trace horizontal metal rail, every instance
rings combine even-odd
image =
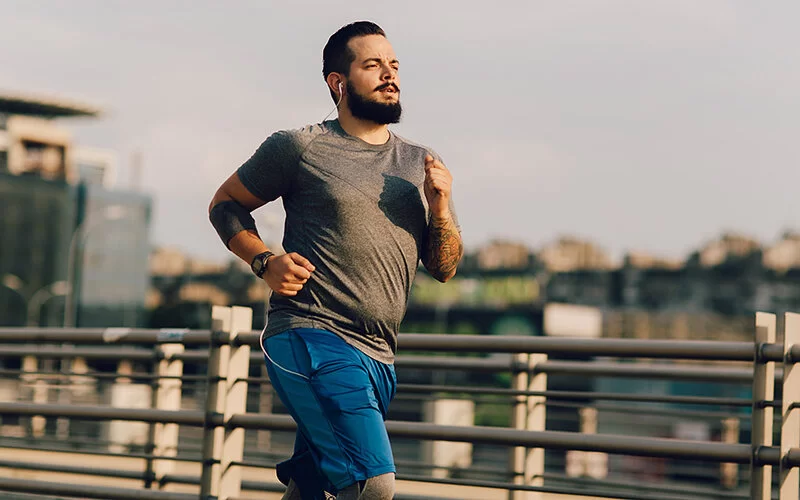
[[[177,456],[173,457],[169,456],[160,456],[144,453],[118,453],[93,449],[85,449],[71,448],[67,446],[54,447],[10,441],[6,442],[4,437],[0,442],[0,449],[6,449],[11,450],[15,449],[22,450],[41,451],[62,453],[97,456],[121,458],[130,458],[148,460],[157,460],[183,462],[199,462],[203,459],[200,455],[193,457]],[[37,437],[37,442],[41,439]]]
[[[242,480],[241,485],[243,491],[257,491],[264,492],[281,493],[285,491],[285,487],[282,483],[248,480]],[[168,474],[164,476],[162,484],[173,484],[194,485],[199,484],[200,478],[196,476]],[[399,493],[395,493],[394,500],[449,500],[448,498],[444,498],[429,496],[424,497]],[[251,500],[251,498],[245,497],[232,497],[227,500]]]
[[[562,337],[529,336],[466,335],[425,334],[404,333],[399,335],[398,344],[406,351],[422,350],[427,351],[502,353],[544,353],[550,355],[576,355],[633,358],[655,358],[744,361],[784,361],[783,347],[774,343],[756,346],[753,342],[745,342],[648,340],[638,339],[593,339]],[[207,330],[167,329],[91,328],[6,328],[0,328],[0,343],[88,343],[105,344],[117,343],[147,345],[178,342],[188,346],[205,346],[212,342],[225,344],[231,338],[227,333]],[[233,344],[258,346],[261,331],[240,332]],[[800,360],[800,344],[790,348],[789,361],[794,362]]]
[[[448,478],[441,479],[418,475],[406,474],[396,474],[396,480],[422,482],[451,485],[490,488],[519,491],[526,491],[561,494],[586,494],[585,490],[560,486],[530,486],[484,480],[475,480]],[[686,500],[690,498],[696,500],[696,497],[654,496],[640,493],[620,492],[609,489],[600,489],[597,494],[593,488],[592,495],[613,498],[631,500]],[[283,491],[282,485],[278,485],[268,482],[243,480],[241,489],[252,491],[279,492]],[[438,497],[395,494],[395,500],[405,499],[436,500]],[[191,477],[182,477],[166,476],[165,479],[170,480],[178,479],[179,484],[194,484]]]
[[[735,368],[656,364],[634,363],[586,362],[556,361],[548,361],[536,367],[535,372],[542,372],[550,375],[555,374],[618,377],[628,377],[679,380],[710,381],[728,383],[752,383],[752,369],[739,369]]]
[[[88,499],[142,500],[198,500],[198,494],[178,493],[139,489],[129,489],[91,485],[61,483],[13,478],[0,476],[0,491],[8,491],[58,496],[60,498],[67,496]]]
[[[601,497],[622,500],[698,500],[692,492],[685,495],[680,495],[676,492],[669,496],[662,494],[651,494],[641,491],[632,492],[609,488],[594,487],[589,491],[579,488],[560,486],[529,486],[486,480],[471,479],[437,478],[419,475],[397,474],[396,479],[418,482],[500,489],[505,490],[526,491],[583,496],[589,494],[593,497]],[[710,500],[714,497],[704,497],[704,500]],[[720,498],[729,498],[727,495]]]
[[[466,370],[472,372],[488,372],[531,371],[535,373],[615,377],[626,377],[706,381],[743,384],[752,382],[752,369],[723,367],[695,366],[679,364],[651,363],[574,362],[553,360],[540,363],[531,368],[501,360],[474,358],[407,356],[400,356],[395,361],[396,367],[432,370]]]
[[[512,429],[480,426],[468,427],[434,425],[428,423],[387,421],[385,426],[392,437],[491,444],[537,448],[594,451],[630,455],[672,458],[685,458],[695,460],[749,464],[752,457],[751,446],[742,444],[704,443],[695,441],[658,438],[648,438],[598,434],[594,435],[555,431],[525,431]],[[295,430],[291,417],[263,414],[241,414],[231,416],[229,426],[251,429]],[[763,450],[757,458],[765,464],[778,464],[780,453],[779,448],[771,447]]]
[[[580,477],[572,477],[556,474],[543,474],[546,479],[590,485],[594,487],[609,488],[623,488],[654,493],[693,494],[698,498],[711,498],[715,495],[729,499],[745,499],[750,497],[744,495],[738,495],[728,490],[691,487],[684,485],[668,485],[646,484],[605,479],[596,479]],[[511,478],[515,475],[504,468],[490,467],[447,467],[429,463],[397,460],[396,463],[401,477],[404,473],[401,469],[411,469],[463,471],[467,470],[471,473],[480,473],[489,474],[495,478],[500,477]],[[282,458],[277,458],[272,461],[255,461],[231,462],[230,465],[257,468],[274,468]],[[713,480],[717,476],[704,475],[697,478]]]
[[[452,441],[552,449],[566,449],[604,452],[618,454],[748,464],[753,457],[751,446],[742,444],[706,443],[694,441],[659,438],[648,438],[598,434],[592,435],[555,431],[524,431],[512,429],[480,426],[469,427],[445,426],[415,422],[387,421],[386,426],[390,436],[441,441]],[[297,428],[291,417],[284,415],[262,414],[233,414],[227,423],[223,422],[223,416],[219,414],[208,415],[207,423],[203,411],[175,411],[67,405],[61,405],[0,402],[0,415],[55,416],[101,420],[109,419],[151,422],[174,423],[193,426],[211,425],[260,430],[278,430],[293,431]],[[780,448],[773,446],[761,448],[755,456],[756,462],[768,465],[778,465],[780,460]]]
[[[79,347],[71,348],[67,347],[42,345],[38,346],[32,345],[2,345],[0,352],[4,356],[20,356],[33,355],[44,358],[59,358],[80,357],[88,359],[113,360],[127,359],[133,361],[154,361],[161,358],[156,350],[137,347]]]
[[[482,467],[478,466],[460,467],[456,466],[450,467],[437,465],[432,463],[428,463],[411,461],[395,460],[396,467],[401,470],[406,468],[411,469],[423,469],[430,470],[437,469],[441,470],[458,471],[468,470],[473,473],[481,473],[490,474],[494,477],[505,477],[512,478],[516,475],[508,470],[494,467]],[[247,460],[230,462],[229,466],[239,466],[253,468],[275,468],[277,464],[285,460],[284,456],[270,460]]]
[[[651,415],[669,415],[689,418],[694,417],[704,419],[718,419],[731,417],[750,419],[750,413],[727,411],[709,411],[678,409],[671,409],[662,407],[644,406],[627,406],[622,404],[606,403],[600,403],[593,401],[582,402],[554,399],[547,399],[542,404],[549,408],[572,408],[579,409],[591,406],[599,410],[604,410],[616,413]],[[495,396],[472,396],[461,394],[437,396],[398,393],[394,398],[399,401],[435,401],[443,398],[452,399],[468,400],[480,405],[503,406],[508,407],[519,403],[511,398],[499,398]],[[642,405],[649,403],[644,401]]]
[[[426,351],[455,352],[534,353],[542,353],[550,355],[579,355],[630,358],[661,358],[707,360],[753,361],[757,354],[762,361],[783,361],[783,347],[778,345],[766,345],[757,347],[753,342],[735,342],[683,340],[679,343],[671,340],[615,339],[604,338],[592,339],[572,337],[472,335],[427,334],[401,333],[398,339],[398,346],[405,351],[422,350]],[[251,332],[237,335],[235,342],[240,345],[258,346],[260,332]],[[793,346],[791,354],[800,360],[800,346]]]
[[[510,396],[544,396],[549,399],[564,400],[600,400],[657,403],[659,403],[752,407],[752,400],[743,398],[720,397],[682,396],[660,396],[637,394],[578,391],[559,391],[555,390],[541,391],[531,391],[483,387],[410,384],[397,384],[397,393],[419,393],[476,394]]]
[[[148,475],[143,471],[139,471],[116,469],[109,469],[56,464],[39,463],[16,461],[0,459],[0,468],[7,468],[23,470],[76,474],[109,477],[125,479],[146,480]]]
[[[627,363],[552,361],[540,363],[531,368],[499,359],[452,357],[398,356],[395,362],[396,367],[433,370],[466,370],[472,372],[488,372],[531,371],[535,373],[578,375],[604,377],[629,377],[678,380],[708,381],[743,384],[752,382],[752,370],[726,367],[719,367],[676,365],[660,363]],[[162,357],[157,351],[138,348],[110,348],[90,347],[68,348],[44,346],[3,346],[3,355],[35,355],[43,357],[83,357],[89,359],[122,359],[144,361],[155,361]],[[175,359],[207,359],[207,353],[186,353],[175,355]],[[776,371],[776,380],[782,379],[780,372]]]
[[[207,330],[171,329],[102,328],[41,328],[29,327],[21,328],[5,327],[0,329],[0,343],[52,343],[59,344],[63,343],[90,344],[126,344],[149,345],[168,343],[181,343],[187,346],[207,346],[213,341],[217,343],[227,343],[230,337],[227,333]]]
[[[87,467],[53,464],[34,463],[5,460],[0,460],[0,467],[39,471],[77,474],[139,480],[147,480],[147,473],[143,471],[112,469],[102,469]],[[704,498],[711,498],[712,494],[726,495],[727,498],[748,498],[744,496],[738,496],[729,492],[723,492],[716,490],[692,488],[688,489],[680,486],[671,486],[645,485],[616,481],[573,478],[551,474],[545,476],[549,479],[555,479],[580,483],[602,488],[612,487],[619,488],[631,488],[653,493],[658,492],[692,494],[702,494]],[[267,491],[282,491],[284,486],[274,483],[246,482],[242,484],[244,489]],[[192,476],[169,475],[164,477],[161,483],[198,484],[200,478]],[[248,467],[257,467],[274,468],[274,463],[237,462],[230,464]],[[537,491],[547,491],[555,493],[569,493],[563,488],[556,488],[552,491],[548,489],[537,489]],[[508,471],[487,468],[486,472],[504,475]],[[424,466],[428,468],[436,468],[436,464],[411,464],[417,466]],[[448,484],[457,484],[457,480],[446,480]],[[474,468],[469,468],[474,472],[480,472]],[[399,475],[398,479],[403,479],[403,474]],[[493,485],[501,483],[486,482]],[[406,475],[410,478],[418,476]]]
[[[574,338],[518,336],[401,334],[399,344],[405,353],[544,353],[552,357],[535,365],[515,361],[513,356],[470,357],[402,355],[395,360],[398,368],[430,371],[453,370],[481,373],[546,374],[553,377],[612,377],[698,381],[731,384],[753,384],[753,367],[766,362],[778,362],[776,377],[780,381],[783,364],[800,362],[800,341],[784,352],[784,346],[773,343]],[[390,437],[559,450],[570,450],[720,463],[749,464],[752,472],[762,465],[800,466],[800,448],[792,448],[781,457],[781,447],[755,445],[617,435],[547,431],[478,426],[444,426],[418,422],[390,421],[385,423]],[[258,346],[260,332],[245,331],[232,334],[210,331],[123,329],[0,328],[0,347],[0,357],[33,355],[45,358],[125,359],[152,363],[165,358],[158,344],[175,343],[198,348],[176,354],[171,358],[197,364],[208,364],[212,346],[228,344]],[[216,427],[292,431],[297,427],[288,415],[245,413],[244,407],[224,410],[227,416],[209,411],[165,410],[0,402],[0,415],[47,416],[101,421],[114,420],[168,423],[205,428],[205,432]],[[493,388],[412,385],[399,388],[399,399],[438,391],[440,396],[464,390],[460,396],[482,394],[502,403],[501,397],[544,397],[548,406],[582,407],[591,404],[604,411],[653,412],[642,406],[631,409],[594,403],[601,400],[646,403],[729,406],[738,408],[775,406],[778,402],[696,396],[658,396],[568,391],[515,391]],[[642,485],[599,483],[576,485],[548,484],[544,488],[559,488],[561,493],[658,500],[686,500],[699,494],[706,498],[733,498],[729,492],[671,489],[656,497],[656,491]],[[16,462],[0,459],[0,466],[31,470],[95,475],[148,481],[153,479],[151,472],[95,470],[80,466]],[[500,482],[506,475],[489,476],[490,481],[443,479],[430,481],[514,490],[547,491],[541,488]],[[92,378],[93,373],[39,373],[18,371],[16,375],[52,376],[55,385],[66,376]],[[664,363],[656,360],[731,361],[737,366],[694,366],[681,363]],[[152,382],[160,377],[97,373],[96,380],[122,377]],[[695,412],[690,415],[717,418],[728,416],[724,412]],[[203,464],[218,463],[220,459],[215,450],[213,455],[204,454]],[[264,466],[243,460],[240,450],[235,463],[244,466]],[[239,381],[255,382],[244,370],[237,373]],[[263,359],[259,348],[250,353],[250,359]],[[210,380],[200,374],[180,379]],[[411,480],[429,481],[434,478],[407,476]],[[193,482],[199,485],[199,478],[174,478]],[[77,494],[83,498],[106,498],[102,496]],[[58,495],[70,494],[59,484]],[[143,499],[142,490],[128,490]],[[127,498],[125,492],[107,497]],[[767,395],[756,399],[775,399]],[[751,366],[739,368],[745,361]],[[271,483],[270,488],[283,488]]]
[[[200,381],[204,382],[208,380],[208,375],[161,376],[151,373],[136,373],[126,374],[115,372],[104,372],[92,371],[86,372],[62,371],[31,371],[4,369],[0,369],[0,377],[18,377],[23,375],[28,376],[36,375],[53,378],[78,377],[91,378],[101,380],[110,380],[123,378],[133,380],[151,381],[177,379],[183,381]]]
[[[738,413],[717,411],[708,411],[681,409],[675,409],[659,407],[633,407],[620,405],[616,405],[612,403],[599,403],[591,406],[604,414],[665,416],[683,418],[689,418],[703,420],[721,421],[723,419],[733,417],[743,420],[747,420],[751,418],[751,414],[742,412]],[[556,407],[582,409],[588,406],[584,404],[565,402],[557,402],[553,403],[547,403],[547,407]]]
[[[100,406],[68,405],[25,403],[13,403],[0,401],[0,415],[62,417],[89,420],[114,420],[135,421],[155,423],[174,423],[191,426],[203,426],[205,422],[205,413],[201,411],[185,410],[176,411],[166,410],[134,408],[123,408]],[[222,415],[216,414],[210,416],[213,425],[222,425]]]
[[[696,366],[679,364],[651,363],[578,362],[553,360],[540,363],[533,367],[496,359],[413,356],[398,356],[395,362],[396,367],[432,370],[466,370],[472,372],[490,372],[531,371],[535,373],[616,377],[624,377],[708,381],[745,384],[752,383],[752,369],[723,367]],[[781,378],[776,372],[776,380]]]

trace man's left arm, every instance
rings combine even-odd
[[[429,205],[430,215],[427,232],[423,246],[422,262],[429,273],[440,282],[446,282],[456,274],[457,267],[463,255],[463,245],[460,232],[451,209],[452,176],[442,162],[429,155],[425,159],[425,171],[424,192]]]

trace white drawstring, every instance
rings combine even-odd
[[[300,377],[306,380],[311,380],[306,376],[304,375],[285,368],[273,360],[269,355],[264,345],[264,335],[266,331],[266,325],[260,336],[260,343],[261,349],[267,359],[277,367],[282,370],[286,372]],[[341,102],[343,97],[343,93],[341,93],[338,101],[335,106],[331,111],[322,121],[324,122],[329,117],[337,110]]]
[[[298,376],[306,380],[310,380],[309,377],[302,374],[285,368],[276,362],[271,358],[266,350],[264,343],[264,335],[266,331],[266,325],[260,336],[260,344],[262,352],[263,352],[268,360],[274,365],[280,369],[290,374]]]

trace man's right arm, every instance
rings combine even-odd
[[[216,191],[209,206],[209,217],[218,234],[230,251],[249,265],[257,255],[269,250],[258,233],[251,212],[267,203],[253,194],[245,187],[235,171]],[[264,281],[277,293],[288,296],[296,295],[302,288],[314,270],[314,266],[302,256],[294,252],[285,255],[270,257],[267,263],[267,270],[263,276]]]
[[[232,252],[249,265],[255,256],[268,250],[258,233],[254,222],[249,214],[254,210],[264,205],[264,201],[254,195],[242,184],[236,171],[216,190],[209,207],[209,216],[219,235],[228,248]],[[215,220],[212,213],[215,209],[219,211],[225,208],[222,203],[227,203],[229,208],[224,219],[240,219],[239,224],[227,222],[228,228],[220,227],[224,222]]]

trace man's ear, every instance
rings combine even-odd
[[[340,99],[342,97],[345,90],[345,80],[342,74],[336,72],[332,72],[327,75],[326,82],[331,92],[335,95]]]

